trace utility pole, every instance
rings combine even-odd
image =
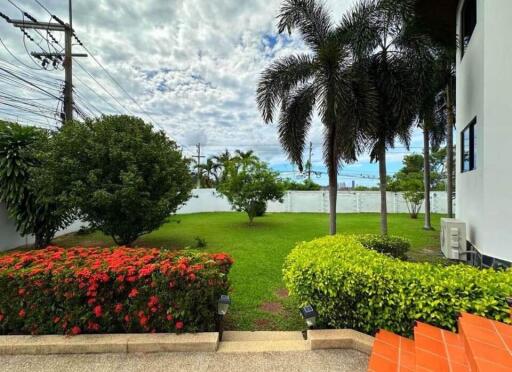
[[[201,158],[203,158],[206,156],[202,156],[201,153],[201,145],[199,142],[196,146],[197,150],[197,155],[195,156],[197,159],[197,188],[200,189],[201,187],[201,167],[200,169],[201,162]]]
[[[72,67],[72,61],[73,57],[88,57],[85,53],[75,54],[72,53],[72,39],[74,35],[74,31],[72,27],[72,0],[69,0],[69,23],[67,24],[53,14],[52,18],[57,22],[38,22],[34,17],[29,17],[30,20],[13,20],[3,17],[15,27],[22,30],[29,29],[41,30],[48,32],[65,32],[65,47],[64,54],[47,52],[38,53],[34,52],[30,55],[43,60],[43,66],[48,59],[53,60],[57,59],[64,60],[65,75],[64,98],[64,114],[62,118],[63,123],[73,120],[73,90]]]
[[[311,181],[312,165],[312,142],[310,142],[309,145],[309,156],[307,166],[308,180]]]

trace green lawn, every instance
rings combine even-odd
[[[241,213],[202,213],[197,214],[174,216],[171,221],[158,230],[139,239],[136,244],[142,246],[176,249],[186,247],[193,247],[196,243],[195,238],[199,237],[206,240],[208,246],[204,250],[212,252],[222,251],[231,254],[235,261],[230,276],[232,287],[231,297],[233,302],[228,319],[228,328],[243,330],[271,329],[288,330],[301,329],[302,323],[292,299],[287,297],[283,287],[281,271],[285,257],[297,242],[308,240],[326,235],[328,231],[328,214],[292,213],[269,214],[256,219],[254,225],[250,226],[246,215]],[[389,216],[389,233],[410,238],[412,245],[410,260],[441,260],[439,249],[439,228],[440,215],[433,215],[434,231],[423,231],[422,216],[417,220],[413,220],[406,214],[393,214]],[[379,214],[339,214],[338,219],[338,233],[377,233],[379,229]],[[99,233],[73,234],[56,239],[54,243],[65,247],[77,245],[89,246],[103,245],[110,246],[114,245],[111,239]]]

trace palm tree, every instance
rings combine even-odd
[[[236,158],[243,161],[247,161],[251,162],[252,161],[256,161],[260,159],[255,155],[253,150],[244,151],[240,150],[236,149],[238,150],[235,150],[235,158]]]
[[[282,5],[278,17],[278,28],[280,32],[297,30],[312,52],[287,56],[275,61],[262,73],[257,90],[257,103],[265,123],[273,122],[276,111],[280,111],[278,122],[278,131],[281,144],[291,161],[298,165],[300,172],[303,168],[302,158],[315,107],[325,128],[324,149],[324,160],[328,169],[330,205],[330,234],[336,234],[337,173],[342,162],[355,161],[362,148],[363,142],[361,127],[366,127],[373,118],[373,89],[362,69],[353,59],[350,50],[340,38],[344,31],[335,25],[323,5],[313,0],[285,0]]]
[[[201,181],[206,187],[211,188],[215,186],[218,183],[219,179],[217,172],[219,168],[217,164],[212,157],[209,157],[204,164],[199,164],[202,171],[201,177]]]
[[[233,157],[227,148],[226,150],[218,155],[212,156],[211,158],[215,165],[216,171],[219,177],[219,180],[222,180],[226,175],[226,170],[228,167],[233,158]]]
[[[378,100],[377,111],[378,119],[374,125],[370,125],[364,130],[371,141],[369,147],[371,160],[379,163],[379,185],[381,196],[381,233],[386,235],[388,231],[387,214],[387,184],[386,151],[394,146],[397,138],[408,147],[410,142],[412,128],[416,118],[417,108],[417,89],[415,69],[418,63],[423,63],[424,56],[418,53],[417,43],[421,43],[421,39],[411,38],[408,22],[413,10],[414,0],[363,0],[343,19],[342,26],[346,32],[343,36],[350,44],[353,52],[360,61],[364,61],[370,76],[375,85]]]
[[[429,67],[430,73],[430,78],[421,83],[422,88],[420,93],[419,118],[419,125],[423,132],[424,152],[424,168],[425,212],[424,229],[431,230],[430,201],[431,177],[430,162],[431,146],[436,152],[442,143],[447,139],[448,123],[443,96],[445,87],[453,79],[452,58],[452,53],[447,48],[431,48],[434,55]]]

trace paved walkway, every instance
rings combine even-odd
[[[129,372],[192,371],[196,372],[209,371],[220,371],[224,372],[235,371],[265,372],[292,371],[315,371],[362,372],[367,371],[368,355],[352,350],[319,350],[317,351],[245,353],[163,353],[141,354],[100,354],[35,356],[31,355],[0,356],[0,371],[33,372],[80,372],[84,371],[99,372]]]

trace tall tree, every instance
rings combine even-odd
[[[363,138],[360,128],[368,126],[373,119],[375,101],[372,86],[361,65],[354,63],[352,52],[339,36],[345,33],[339,26],[335,26],[323,4],[313,0],[285,0],[282,5],[278,19],[278,28],[280,33],[298,31],[311,52],[284,57],[272,63],[262,74],[257,91],[257,102],[265,123],[273,122],[276,111],[279,109],[278,129],[280,142],[292,162],[296,163],[302,172],[303,166],[302,158],[315,107],[318,111],[324,127],[324,160],[328,169],[330,209],[330,234],[336,234],[337,173],[342,161],[349,162],[356,160],[358,153],[362,150]]]
[[[397,138],[408,147],[410,140],[412,128],[416,117],[417,99],[417,86],[415,80],[415,65],[422,60],[423,56],[417,54],[418,48],[412,48],[409,29],[409,21],[413,14],[414,0],[361,0],[350,13],[345,16],[342,24],[346,34],[342,36],[349,42],[354,53],[358,58],[366,63],[369,75],[374,82],[378,100],[378,119],[375,125],[370,125],[366,128],[366,135],[371,138],[370,151],[371,160],[379,162],[379,170],[381,201],[381,233],[386,235],[388,231],[387,214],[387,185],[386,152],[389,148],[393,148]],[[414,44],[421,41],[414,39]]]
[[[253,150],[243,151],[238,149],[236,150],[235,151],[235,158],[236,158],[243,161],[257,161],[259,160],[257,156],[255,155]]]

